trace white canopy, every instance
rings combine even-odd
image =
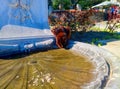
[[[111,5],[116,5],[120,6],[120,3],[118,2],[109,1],[105,1],[101,3],[94,6],[92,6],[92,8],[105,6],[108,5],[113,4]]]

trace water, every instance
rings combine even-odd
[[[45,29],[49,28],[48,21],[48,0],[0,0],[0,5],[1,3],[0,10],[0,28],[1,28],[5,25],[10,24],[23,26],[32,27],[36,28]]]
[[[25,89],[23,88],[30,89],[80,89],[80,87],[87,83],[91,82],[94,78],[95,75],[92,72],[95,68],[93,64],[85,57],[80,55],[78,55],[68,50],[63,49],[60,49],[56,50],[50,50],[43,52],[36,53],[29,55],[17,55],[8,59],[0,59],[0,89]]]

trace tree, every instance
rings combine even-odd
[[[79,1],[80,0],[71,0],[73,10],[74,9],[75,9],[77,4]]]
[[[48,0],[48,6],[52,6],[52,0]]]
[[[63,5],[63,8],[66,9],[74,8],[75,9],[77,4],[80,4],[84,10],[85,9],[86,9],[91,7],[95,5],[104,1],[107,1],[105,0],[52,0],[53,7],[54,9],[58,9],[59,4]]]
[[[65,9],[70,9],[71,3],[71,1],[69,0],[52,0],[53,8],[55,9],[59,9],[59,5],[61,4],[64,10]]]

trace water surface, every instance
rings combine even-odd
[[[79,55],[68,50],[63,49],[59,49],[57,50],[51,50],[28,55],[23,57],[23,55],[21,55],[5,60],[7,59],[0,59],[0,89],[81,89],[80,87],[88,83],[94,79],[94,74],[91,72],[95,69],[93,64],[85,57],[81,55]]]

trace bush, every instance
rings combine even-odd
[[[67,10],[63,11],[56,11],[52,13],[49,17],[49,22],[50,26],[67,26],[71,27],[71,30],[74,31],[85,31],[86,32],[90,27],[94,25],[94,20],[93,22],[90,18],[90,15],[91,17],[93,13],[92,10],[85,11],[71,10],[65,11]]]

